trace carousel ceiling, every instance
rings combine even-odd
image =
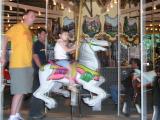
[[[39,23],[45,23],[45,14],[46,0],[4,0],[4,23],[8,23],[13,24],[21,20],[20,16],[22,15],[24,11],[28,9],[32,9],[38,12],[37,14],[38,18],[36,22]],[[62,11],[66,8],[70,8],[68,9],[76,11],[75,7],[77,8],[78,3],[79,5],[80,0],[48,0],[48,19],[54,19],[63,15],[63,13]],[[147,14],[149,17],[148,22],[150,22],[153,20],[151,15],[154,14],[154,22],[160,22],[160,1],[158,0],[146,0],[146,8]],[[128,4],[134,4],[135,6],[135,8],[132,8],[125,11],[124,9],[124,14],[129,13],[136,11],[134,10],[136,7],[137,11],[138,11],[139,7],[138,8],[139,2],[141,0],[121,0],[121,6],[122,12],[123,14],[123,10],[122,8]],[[98,5],[102,8],[102,12],[106,12],[107,8],[111,6],[108,5],[111,5],[110,2],[117,2],[117,0],[84,0],[86,1],[92,3],[90,2],[96,1]],[[152,3],[156,3],[154,7]],[[89,9],[88,11],[92,9],[88,8]],[[87,8],[87,4],[85,7]],[[136,15],[135,17],[137,17]]]
[[[21,16],[25,10],[30,9],[32,9],[38,12],[38,15],[37,15],[39,19],[44,19],[45,17],[46,0],[4,0],[4,23],[8,23],[9,20],[12,23],[16,22],[22,19],[18,16]],[[78,10],[74,8],[79,4],[80,0],[48,0],[48,9],[50,10],[49,13],[49,18],[53,18],[52,19],[62,16],[62,10],[64,10],[64,8],[69,8],[71,10]],[[106,5],[112,0],[84,0],[91,2],[96,1],[99,6],[103,8],[106,8]],[[10,19],[10,20],[8,19],[9,17]],[[45,22],[44,20],[42,21]]]

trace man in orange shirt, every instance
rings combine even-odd
[[[12,99],[11,112],[10,116],[8,120],[23,120],[23,118],[19,115],[20,109],[22,103],[24,94],[27,94],[32,92],[33,77],[32,58],[32,35],[29,29],[29,26],[32,25],[35,19],[35,15],[34,11],[30,10],[28,10],[28,11],[24,13],[23,18],[24,22],[23,23],[19,23],[15,25],[5,33],[4,41],[2,51],[2,55],[0,59],[0,61],[3,65],[5,62],[5,57],[7,45],[8,41],[11,41],[11,52],[10,61],[10,66],[11,84],[11,94],[14,95]]]

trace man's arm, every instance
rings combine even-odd
[[[33,59],[36,65],[40,68],[41,67],[41,63],[39,58],[37,54],[33,54]]]
[[[0,57],[0,62],[3,66],[5,64],[6,60],[6,54],[7,50],[8,38],[7,36],[4,36],[4,39],[2,43],[2,53]]]

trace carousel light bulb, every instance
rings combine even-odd
[[[13,9],[12,6],[9,6],[9,8],[12,12]]]
[[[31,26],[30,29],[33,29],[33,26]]]
[[[10,22],[9,18],[7,22],[9,23]]]
[[[12,0],[9,1],[11,2]]]
[[[118,3],[117,0],[114,0],[114,3],[117,4]]]
[[[10,16],[8,13],[7,15],[8,19]]]
[[[23,23],[23,20],[21,20],[21,23]]]
[[[155,4],[153,9],[156,10],[156,6]]]
[[[54,0],[53,1],[53,5],[56,5],[56,1]]]
[[[113,4],[111,3],[110,7],[113,8]]]
[[[150,26],[153,26],[151,23]]]
[[[40,27],[41,26],[38,26],[38,30]]]
[[[156,31],[159,29],[155,28],[155,32]]]
[[[8,24],[8,27],[12,26],[10,25],[12,24]]]
[[[146,31],[147,30],[150,28],[146,27]]]
[[[40,17],[42,15],[40,11],[39,10],[38,14]]]
[[[154,28],[149,29],[152,31],[153,29]]]
[[[107,10],[108,13],[110,11],[108,7]]]
[[[71,11],[71,9],[69,7],[68,10],[69,14]]]
[[[61,9],[64,9],[64,5],[62,3],[61,5]]]

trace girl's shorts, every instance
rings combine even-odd
[[[57,63],[56,64],[66,68],[70,65],[70,61],[66,60],[59,60],[55,62]]]

